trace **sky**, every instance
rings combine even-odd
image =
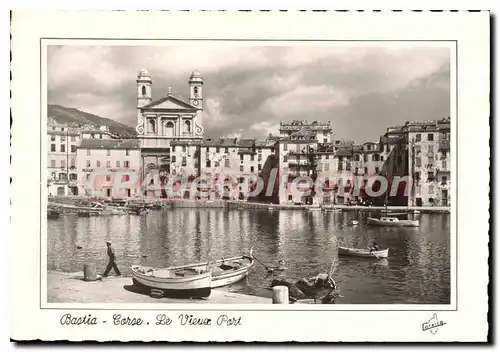
[[[201,72],[204,79],[204,127],[206,136],[221,137],[263,138],[270,134],[278,135],[279,121],[304,120],[331,121],[335,138],[359,142],[377,141],[387,127],[403,123],[408,120],[430,120],[450,116],[450,51],[444,44],[434,44],[363,42],[357,43],[335,42],[279,43],[273,46],[243,42],[172,42],[153,46],[127,46],[119,45],[91,46],[77,45],[49,46],[47,62],[48,102],[74,108],[118,121],[131,126],[137,125],[136,98],[136,78],[140,69],[147,69],[153,78],[152,92],[154,101],[168,94],[168,87],[172,87],[173,94],[187,100],[189,96],[188,79],[193,69]]]

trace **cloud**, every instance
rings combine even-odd
[[[136,77],[139,70],[145,68],[153,75],[152,93],[155,100],[166,95],[170,86],[175,95],[188,98],[188,78],[192,70],[197,69],[204,75],[204,126],[206,135],[219,136],[266,137],[270,131],[276,134],[279,121],[295,119],[328,120],[334,123],[337,138],[360,140],[376,140],[389,124],[401,123],[411,118],[432,119],[449,115],[450,55],[447,47],[412,43],[310,43],[286,46],[264,46],[241,42],[170,42],[152,46],[50,46],[48,52],[48,99],[50,103],[76,108],[134,126],[136,122]]]

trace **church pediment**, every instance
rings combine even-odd
[[[171,95],[169,95],[161,99],[153,102],[143,107],[142,109],[153,110],[195,110],[197,108],[188,103],[183,101],[182,100]]]

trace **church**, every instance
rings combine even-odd
[[[189,89],[189,101],[185,101],[181,98],[172,94],[170,87],[167,95],[156,101],[152,101],[152,78],[147,70],[141,69],[137,77],[137,124],[136,129],[140,143],[141,155],[142,174],[146,175],[153,170],[159,170],[160,176],[170,174],[183,175],[189,177],[195,177],[199,175],[198,148],[202,141],[204,131],[203,126],[203,76],[195,70],[191,74],[188,81]]]

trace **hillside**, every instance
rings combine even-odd
[[[135,128],[131,127],[110,119],[101,117],[96,115],[84,112],[74,108],[69,108],[62,106],[48,104],[48,116],[52,117],[59,123],[93,124],[96,125],[104,125],[108,126],[111,133],[124,136],[136,135]]]

